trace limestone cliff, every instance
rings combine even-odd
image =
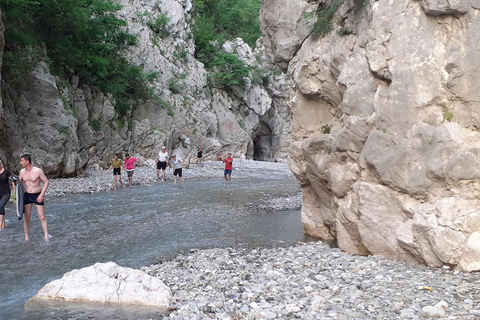
[[[114,152],[129,152],[139,156],[142,164],[151,165],[161,145],[166,145],[171,153],[177,153],[188,163],[196,154],[197,147],[203,147],[206,158],[211,160],[220,152],[231,152],[236,157],[264,160],[286,160],[291,121],[290,110],[282,98],[283,74],[276,75],[270,70],[271,85],[265,86],[248,82],[246,87],[236,88],[230,93],[207,86],[207,73],[202,64],[194,59],[194,43],[190,29],[192,4],[190,0],[117,0],[124,8],[117,14],[127,21],[127,31],[137,36],[139,42],[124,53],[135,64],[143,66],[146,71],[158,71],[160,75],[154,84],[155,96],[162,102],[160,107],[152,101],[137,101],[132,112],[125,117],[118,117],[114,111],[115,100],[97,89],[80,83],[78,77],[63,79],[52,76],[47,63],[40,63],[22,84],[13,84],[7,79],[2,80],[2,105],[0,105],[0,157],[9,167],[17,170],[20,154],[27,152],[32,154],[36,164],[41,166],[49,176],[69,176],[76,175],[88,166],[108,166]],[[261,67],[266,58],[262,57],[261,41],[255,53],[241,39],[225,44],[224,50],[235,53],[250,66]],[[169,22],[164,33],[160,34],[153,31],[148,26],[148,22],[160,14],[167,14]]]
[[[325,239],[336,239],[341,249],[358,254],[381,254],[395,259],[438,267],[445,265],[468,271],[480,270],[480,131],[480,104],[478,43],[480,39],[480,0],[412,0],[402,1],[380,0],[345,0],[332,18],[332,31],[315,41],[310,33],[315,22],[315,12],[327,10],[332,0],[307,1],[265,0],[261,13],[264,43],[271,61],[287,71],[293,86],[289,96],[293,118],[289,164],[302,186],[304,198],[302,217],[305,232],[312,236]]]

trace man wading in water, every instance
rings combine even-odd
[[[21,169],[19,176],[20,181],[23,183],[25,188],[24,199],[25,216],[24,223],[25,241],[29,241],[29,236],[31,215],[33,204],[35,205],[39,218],[41,222],[45,240],[48,241],[49,237],[46,216],[45,218],[44,197],[49,185],[49,181],[41,169],[33,166],[31,162],[31,157],[28,153],[21,156],[20,163],[23,169]],[[43,181],[43,189],[41,184]]]

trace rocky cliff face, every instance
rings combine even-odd
[[[188,163],[191,157],[196,157],[197,147],[203,147],[206,158],[213,158],[220,152],[231,152],[235,157],[268,160],[286,159],[291,123],[290,111],[282,96],[284,82],[282,74],[275,76],[270,71],[271,85],[265,86],[248,82],[246,88],[235,88],[233,94],[207,87],[207,73],[202,64],[194,58],[194,42],[190,29],[192,4],[190,0],[165,0],[161,1],[119,0],[123,8],[118,14],[128,22],[128,32],[137,35],[139,42],[125,53],[135,64],[143,65],[146,71],[158,71],[160,76],[154,84],[156,95],[162,107],[152,101],[137,101],[133,112],[126,117],[120,118],[115,114],[113,98],[96,89],[80,83],[77,77],[62,79],[52,76],[46,64],[42,62],[21,85],[9,83],[9,79],[2,79],[2,97],[3,103],[0,107],[0,157],[11,169],[17,169],[20,155],[26,152],[31,153],[37,165],[41,166],[50,176],[70,176],[78,174],[86,166],[107,166],[115,152],[129,152],[138,156],[145,165],[153,165],[153,160],[162,145],[166,145],[171,153],[177,153]],[[248,65],[261,67],[266,58],[262,56],[261,43],[255,53],[241,39],[225,45],[225,50],[239,55]],[[155,19],[159,14],[166,14],[170,20],[163,33],[156,33],[147,26],[148,21]]]
[[[331,1],[306,1],[265,0],[261,14],[264,42],[271,60],[287,71],[295,86],[289,97],[293,113],[292,137],[289,164],[302,186],[304,198],[302,217],[305,232],[312,236],[325,239],[337,239],[339,248],[357,254],[379,254],[399,260],[422,263],[437,267],[445,265],[468,271],[480,270],[480,183],[480,116],[480,94],[477,70],[480,64],[477,45],[480,39],[480,2],[476,0],[452,1],[439,0],[375,1],[345,0],[332,19],[333,31],[315,41],[307,30],[313,26],[312,12],[325,9]]]

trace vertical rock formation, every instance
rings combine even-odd
[[[304,198],[302,217],[305,233],[318,238],[336,239],[341,249],[358,254],[379,254],[395,259],[438,267],[445,265],[468,271],[480,270],[480,183],[480,132],[480,93],[478,81],[480,26],[478,1],[411,0],[405,1],[345,0],[334,16],[330,32],[317,40],[306,34],[301,26],[315,24],[311,12],[327,10],[331,1],[303,1],[299,4],[284,0],[265,0],[261,15],[263,36],[272,61],[287,69],[294,86],[289,96],[293,114],[292,135],[289,164],[302,187]]]
[[[20,86],[5,78],[2,84],[2,98],[4,105],[0,113],[2,124],[0,135],[0,159],[6,160],[10,168],[17,169],[20,154],[27,152],[32,154],[35,162],[50,176],[75,176],[87,166],[108,166],[115,152],[128,152],[141,155],[141,159],[154,159],[161,146],[166,145],[170,150],[180,155],[187,164],[196,154],[197,147],[203,147],[206,158],[213,158],[220,152],[230,152],[236,157],[264,160],[286,160],[291,122],[289,107],[282,98],[283,75],[274,75],[271,70],[266,76],[272,80],[269,84],[248,82],[245,87],[234,88],[233,92],[210,88],[207,83],[207,72],[202,64],[194,58],[194,40],[190,29],[192,4],[190,0],[145,1],[135,0],[117,0],[123,7],[117,14],[127,21],[127,32],[137,36],[138,43],[129,47],[125,54],[133,63],[143,66],[146,72],[158,72],[159,76],[154,83],[155,101],[137,101],[132,111],[124,117],[119,117],[115,112],[115,101],[113,97],[80,82],[77,76],[67,79],[52,76],[46,63],[40,63]],[[240,38],[223,46],[226,51],[237,54],[247,65],[260,68],[265,60],[260,49],[253,52]],[[168,16],[168,23],[161,33],[147,26],[161,14]]]

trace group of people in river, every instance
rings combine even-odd
[[[167,167],[173,167],[173,179],[175,185],[177,182],[177,175],[183,185],[184,182],[182,170],[182,160],[174,154],[170,158],[165,146],[162,146],[155,161],[156,165],[156,179],[162,183],[164,183],[166,178],[166,171]],[[125,155],[125,161],[122,161],[120,154],[116,153],[109,170],[113,170],[114,191],[117,189],[117,180],[123,188],[125,186],[121,179],[122,163],[123,165],[123,169],[127,171],[127,174],[129,186],[132,186],[132,181],[135,165],[138,160],[127,153]],[[225,158],[220,154],[216,159],[225,162],[224,179],[230,183],[231,179],[233,159],[229,152]],[[197,154],[196,164],[201,165],[203,158],[203,149],[199,146]]]
[[[44,238],[47,242],[50,238],[47,221],[45,214],[44,201],[44,197],[49,185],[49,181],[41,168],[33,166],[31,155],[27,154],[23,154],[20,158],[21,169],[18,177],[14,176],[12,172],[3,166],[1,159],[0,162],[0,231],[5,228],[5,206],[9,200],[13,189],[13,193],[17,198],[17,203],[23,203],[23,208],[18,208],[21,212],[19,219],[24,218],[24,227],[25,241],[29,241],[30,223],[33,205],[35,205],[39,219],[41,223],[44,234]],[[24,194],[16,193],[17,186],[14,182],[23,183]]]
[[[45,240],[48,241],[50,237],[45,212],[44,196],[49,186],[49,182],[42,169],[33,166],[31,154],[23,154],[20,158],[21,169],[18,177],[14,175],[11,171],[4,167],[3,163],[0,159],[0,232],[5,228],[5,207],[10,199],[13,190],[14,197],[22,197],[23,204],[23,208],[19,208],[19,204],[20,199],[15,199],[17,206],[17,210],[22,211],[18,219],[24,219],[24,225],[25,241],[29,241],[30,224],[33,205],[35,205],[39,219],[41,222]],[[173,180],[176,185],[177,181],[177,175],[183,185],[182,160],[174,154],[170,158],[165,146],[162,146],[156,159],[156,175],[157,181],[165,182],[166,176],[166,167],[173,167]],[[125,186],[121,179],[122,167],[127,173],[128,183],[131,187],[135,166],[138,160],[126,152],[124,162],[121,157],[117,152],[112,160],[111,166],[109,170],[113,169],[113,177],[114,189],[117,190],[117,182],[123,187]],[[231,181],[232,168],[233,160],[229,152],[225,157],[219,155],[216,159],[225,162],[224,178],[227,182]],[[198,148],[196,164],[201,164],[203,159],[203,148]],[[17,184],[22,183],[24,191],[23,194],[17,193]]]

